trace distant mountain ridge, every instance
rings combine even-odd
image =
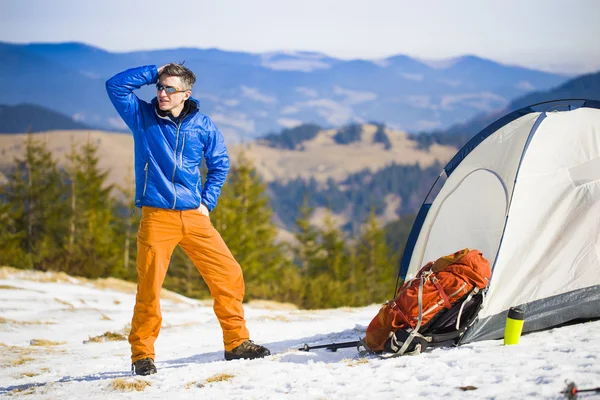
[[[471,137],[501,117],[513,111],[536,104],[552,101],[567,99],[578,99],[595,100],[600,101],[600,71],[598,72],[584,75],[572,79],[555,88],[545,91],[536,91],[515,99],[508,104],[505,108],[491,113],[481,114],[464,123],[454,125],[444,130],[435,131],[419,139],[422,143],[432,143],[460,145],[465,143]]]
[[[348,230],[356,229],[358,225],[373,208],[382,221],[389,222],[401,216],[414,213],[419,207],[431,185],[444,166],[464,143],[479,131],[510,111],[535,103],[563,98],[586,98],[600,100],[600,72],[573,79],[549,91],[537,92],[516,100],[500,115],[495,113],[478,116],[467,123],[448,130],[425,134],[411,134],[393,129],[382,123],[348,124],[331,130],[312,123],[281,130],[245,144],[231,144],[229,148],[233,163],[238,151],[247,151],[263,180],[268,186],[268,192],[279,223],[288,229],[293,226],[305,198],[316,210],[315,222],[322,218],[324,209],[330,208],[341,225]],[[104,165],[112,169],[111,179],[120,184],[133,159],[132,135],[116,135],[105,132],[90,132],[91,137],[103,148]],[[5,162],[9,162],[19,149],[17,135],[0,135],[0,146]],[[82,140],[86,137],[79,131],[51,133],[51,144],[64,155],[71,134]]]
[[[402,55],[376,61],[358,60],[339,60],[319,53],[301,52],[275,52],[259,54],[188,48],[114,53],[80,43],[36,44],[14,44],[0,42],[0,73],[9,77],[0,94],[0,104],[34,103],[78,119],[82,123],[105,130],[127,130],[106,96],[104,84],[109,77],[128,68],[183,60],[199,77],[193,95],[201,101],[201,110],[212,118],[231,141],[247,141],[268,133],[308,123],[331,127],[377,121],[394,129],[416,132],[444,128],[480,113],[504,108],[510,100],[535,90],[545,90],[562,84],[567,78],[561,75],[504,65],[472,56],[460,57],[446,67],[432,67],[421,61]],[[137,91],[141,99],[150,100],[155,94],[153,88],[147,87]]]
[[[32,132],[30,133],[54,130],[77,130],[90,129],[90,127],[82,123],[76,121],[69,117],[44,107],[32,104],[19,104],[14,106],[0,105],[0,134]]]

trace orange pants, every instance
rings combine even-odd
[[[250,337],[246,325],[242,303],[244,293],[244,282],[241,268],[208,217],[195,210],[180,211],[148,207],[143,207],[137,242],[137,264],[138,280],[136,300],[129,339],[132,351],[132,362],[148,357],[155,359],[154,344],[159,334],[162,321],[160,306],[160,292],[168,267],[172,253],[178,244],[192,260],[208,286],[213,300],[213,309],[221,325],[225,350],[230,351]]]

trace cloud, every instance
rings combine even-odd
[[[239,100],[235,99],[225,99],[227,100],[223,100],[223,104],[224,104],[231,107],[237,106],[240,102]]]
[[[117,129],[124,130],[128,130],[128,128],[124,121],[119,117],[120,118],[109,118],[108,121],[109,125],[114,128]]]
[[[438,106],[432,102],[431,96],[427,95],[409,95],[405,103],[409,104],[414,107],[435,110],[440,108]]]
[[[290,119],[282,118],[277,120],[277,123],[282,126],[286,128],[293,128],[297,126],[302,125],[303,121],[294,119]]]
[[[442,96],[440,103],[440,107],[444,109],[452,109],[454,105],[458,104],[463,105],[467,105],[480,110],[486,111],[498,108],[499,104],[503,106],[508,104],[508,100],[502,96],[489,92],[483,92],[479,93],[471,93],[456,95],[452,95]]]
[[[313,100],[303,103],[308,107],[317,109],[317,113],[324,118],[331,124],[335,126],[342,125],[348,122],[353,117],[353,111],[351,107],[339,103],[333,100],[324,98],[322,99]]]
[[[331,67],[329,63],[323,60],[325,57],[323,54],[311,52],[280,51],[276,52],[272,52],[261,54],[261,65],[264,67],[275,70],[295,71],[310,72],[317,69],[327,69]]]
[[[377,94],[372,92],[362,91],[356,91],[348,89],[343,88],[337,85],[333,89],[334,93],[338,95],[346,96],[346,99],[344,100],[344,104],[353,105],[375,100],[377,99]]]
[[[284,115],[291,114],[295,114],[299,112],[300,112],[300,108],[296,106],[286,106],[279,112]]]
[[[526,91],[534,91],[535,89],[535,87],[531,82],[527,81],[520,81],[514,86],[517,87],[519,89]]]
[[[433,130],[442,126],[441,122],[437,121],[422,120],[418,120],[416,124],[416,129],[418,130],[425,131],[429,131]]]
[[[409,73],[401,73],[400,75],[404,78],[408,80],[418,81],[422,81],[424,80],[424,76],[423,74]]]
[[[294,71],[310,72],[317,69],[325,69],[330,68],[330,65],[324,62],[319,61],[307,60],[291,60],[283,60],[267,62],[263,62],[261,65],[265,67],[273,70]]]
[[[255,127],[254,120],[250,119],[244,114],[232,114],[214,113],[211,117],[214,122],[220,125],[227,125],[238,129],[243,131],[247,133],[255,133]]]
[[[439,82],[452,87],[459,87],[462,83],[461,81],[457,80],[443,79],[439,79]]]
[[[306,87],[296,87],[295,89],[296,91],[305,95],[308,97],[318,97],[318,93],[316,90]]]
[[[274,97],[261,93],[259,89],[245,86],[241,86],[242,96],[247,97],[253,100],[269,104],[277,102]]]

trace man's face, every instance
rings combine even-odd
[[[191,94],[191,90],[185,87],[184,86],[179,77],[161,75],[157,87],[157,96],[159,108],[164,111],[170,111],[183,105],[184,101],[188,99]],[[158,90],[158,87],[169,87],[178,89],[175,93],[169,93],[164,89]]]

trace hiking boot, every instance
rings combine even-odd
[[[270,355],[270,351],[266,348],[260,345],[255,344],[252,340],[246,340],[245,342],[230,351],[225,351],[224,354],[226,360],[243,359],[251,359],[262,358]]]
[[[132,364],[132,371],[137,375],[149,375],[157,373],[157,370],[152,359],[150,358],[144,358],[137,361]]]

